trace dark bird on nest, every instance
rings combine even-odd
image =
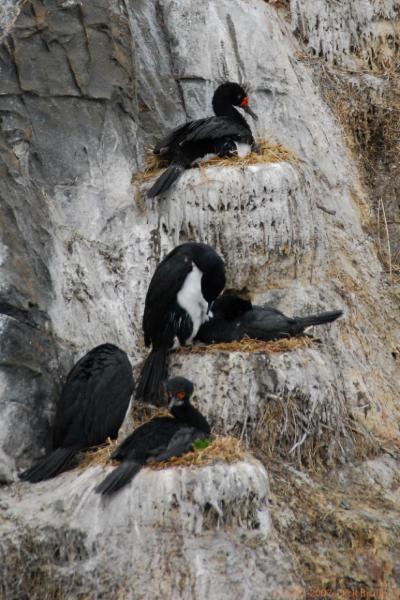
[[[257,120],[255,113],[250,109],[248,96],[246,90],[237,83],[228,82],[219,86],[215,91],[212,102],[214,112],[216,116],[189,122],[173,130],[155,146],[154,153],[170,163],[167,168],[148,191],[148,197],[154,197],[165,192],[184,171],[201,159],[215,155],[221,157],[238,156],[243,157],[257,148],[250,128],[246,120],[236,107],[240,108]]]
[[[209,310],[211,304],[225,287],[225,270],[223,261],[213,248],[203,243],[188,242],[177,247],[168,254],[158,266],[152,278],[146,296],[143,320],[143,328],[146,347],[152,345],[152,349],[142,369],[136,392],[136,397],[150,403],[159,404],[160,385],[167,378],[167,352],[182,345],[191,344],[201,325],[210,317]]]
[[[53,451],[40,459],[35,465],[20,474],[18,478],[34,483],[54,477],[69,468],[72,464],[76,455],[81,451],[104,442],[109,438],[116,439],[121,425],[127,412],[134,387],[132,368],[126,353],[111,344],[107,343],[96,347],[90,351],[78,361],[69,373],[63,387],[60,400],[57,406],[55,420],[52,433],[52,443]]]
[[[156,417],[137,428],[129,435],[113,453],[111,458],[118,460],[122,464],[115,469],[97,486],[95,491],[104,495],[111,495],[129,483],[149,460],[160,462],[183,454],[191,450],[195,441],[199,439],[204,439],[210,436],[210,426],[202,414],[191,405],[190,398],[193,392],[193,383],[182,377],[175,377],[168,380],[165,387],[168,398],[168,406],[171,416]]]
[[[343,315],[343,311],[339,310],[301,317],[288,317],[278,310],[268,306],[253,306],[251,302],[233,294],[224,294],[212,304],[212,311],[213,317],[201,326],[195,339],[207,344],[239,341],[246,337],[258,340],[268,341],[305,335],[306,328],[331,322]]]

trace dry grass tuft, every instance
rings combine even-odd
[[[399,283],[400,261],[400,217],[398,203],[398,192],[400,188],[400,169],[399,165],[400,145],[400,74],[395,72],[387,72],[382,76],[378,86],[371,84],[370,78],[341,69],[324,67],[320,73],[321,89],[325,99],[335,113],[343,128],[347,143],[359,167],[363,184],[367,190],[372,210],[366,225],[369,232],[375,236],[378,254],[385,269],[394,283]]]
[[[118,445],[118,441],[108,438],[107,442],[99,446],[92,448],[85,452],[85,453],[77,468],[80,469],[85,469],[89,467],[99,465],[103,466],[110,462],[112,454]]]
[[[313,338],[305,336],[301,337],[285,338],[274,341],[263,341],[245,338],[240,341],[231,342],[206,345],[198,345],[181,347],[176,351],[185,354],[200,354],[226,352],[261,353],[276,353],[292,351],[302,348],[307,348],[312,346],[314,341]]]
[[[258,153],[253,152],[243,158],[238,157],[224,158],[215,157],[199,163],[200,167],[217,167],[234,166],[245,167],[253,165],[269,163],[286,162],[298,163],[299,159],[293,151],[278,143],[264,139],[258,141],[260,148]],[[151,153],[147,156],[144,170],[137,173],[133,176],[133,181],[140,185],[160,175],[163,170],[168,166],[168,162],[162,159],[158,156]]]
[[[236,165],[244,167],[253,165],[269,163],[287,162],[298,163],[299,159],[292,149],[287,148],[281,144],[264,139],[262,139],[257,142],[259,145],[259,152],[253,152],[243,158],[237,157],[223,158],[215,157],[201,163],[205,166],[213,166],[220,167]]]
[[[78,468],[83,469],[97,465],[104,466],[109,463],[112,464],[111,456],[114,451],[121,442],[120,437],[116,440],[112,440],[109,438],[105,443],[90,449],[86,451],[79,463]],[[134,401],[131,413],[135,428],[136,428],[153,418],[160,416],[170,416],[170,413],[166,407],[154,407],[139,401]]]
[[[228,463],[232,463],[249,457],[241,441],[233,437],[216,436],[211,439],[210,443],[206,448],[193,450],[180,457],[174,457],[167,461],[159,462],[149,462],[148,465],[152,470],[160,470],[171,467],[200,467],[220,461]],[[108,439],[108,441],[100,446],[89,450],[84,455],[77,468],[81,470],[94,466],[118,465],[118,461],[111,461],[111,456],[118,445],[120,441]],[[143,410],[139,407],[140,421],[137,426],[150,419],[156,416],[163,416],[171,414],[165,409],[151,409]],[[146,415],[149,411],[153,414]]]
[[[314,474],[313,479],[304,477],[298,472],[279,463],[269,466],[274,500],[272,504],[273,520],[280,536],[298,558],[306,585],[311,589],[326,588],[326,594],[320,596],[325,598],[395,598],[390,592],[374,594],[373,590],[393,576],[393,560],[399,553],[399,538],[397,528],[392,526],[399,520],[399,507],[384,493],[379,484],[358,475],[356,469],[341,481],[337,476],[337,472]],[[296,517],[288,522],[282,507],[288,506]],[[335,594],[337,588],[348,591],[348,595]],[[370,593],[362,593],[363,586],[370,589]],[[354,596],[349,589],[354,588]]]
[[[206,448],[202,449],[196,449],[179,457],[175,457],[163,462],[149,462],[147,466],[154,470],[159,470],[171,467],[201,467],[218,462],[233,463],[249,457],[241,441],[233,437],[228,437],[216,436]]]
[[[294,464],[300,468],[305,468],[310,472],[325,470],[328,466],[332,467],[350,456],[360,458],[376,455],[379,450],[379,443],[371,433],[353,418],[345,406],[313,404],[307,396],[299,391],[288,391],[281,394],[267,394],[267,401],[255,425],[250,425],[251,429],[235,433],[248,440],[249,449],[263,462],[267,464],[278,457],[287,463]]]

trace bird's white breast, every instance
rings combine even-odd
[[[237,149],[237,153],[240,158],[244,158],[246,156],[250,153],[251,153],[251,145],[249,144],[239,142],[235,142]]]
[[[177,302],[191,317],[193,324],[193,330],[191,335],[185,342],[190,343],[197,333],[200,327],[207,319],[207,314],[208,304],[202,295],[201,282],[203,274],[193,262],[192,267],[192,271],[188,274],[182,287],[177,296]]]

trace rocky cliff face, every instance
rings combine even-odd
[[[109,597],[112,589],[136,599],[147,588],[155,598],[231,598],[239,577],[242,598],[300,597],[314,586],[400,586],[396,536],[390,530],[398,515],[398,467],[393,445],[398,444],[400,370],[396,355],[400,334],[396,288],[382,266],[371,230],[365,227],[371,208],[340,124],[327,101],[306,51],[356,70],[376,44],[394,60],[382,31],[397,30],[398,2],[351,3],[345,8],[326,2],[291,2],[289,6],[255,0],[184,1],[33,0],[4,4],[1,15],[3,34],[0,50],[1,176],[2,204],[0,314],[0,478],[7,483],[44,448],[60,384],[73,362],[93,346],[108,340],[127,350],[135,366],[145,355],[140,329],[143,301],[152,272],[162,256],[179,242],[193,240],[209,242],[225,257],[229,286],[252,289],[258,302],[268,301],[290,314],[344,307],[345,319],[319,332],[322,344],[272,356],[240,354],[173,356],[170,371],[188,376],[196,383],[198,402],[219,430],[239,433],[258,454],[272,477],[272,495],[263,466],[210,467],[202,474],[164,473],[162,481],[149,478],[125,491],[114,510],[121,522],[113,524],[90,491],[99,475],[92,469],[32,488],[18,483],[5,488],[3,552],[8,556],[5,598],[25,597],[36,572],[42,588],[50,584],[45,571],[56,552],[58,557],[51,576],[61,598],[80,590],[90,597]],[[259,116],[256,135],[276,140],[293,151],[298,161],[242,167],[211,167],[187,172],[167,197],[153,202],[140,199],[140,185],[131,178],[143,165],[147,146],[178,122],[208,114],[213,89],[224,79],[250,82],[252,104]],[[30,547],[37,559],[17,589],[10,576]],[[127,565],[117,551],[116,532],[128,543],[130,579],[121,581]],[[231,522],[225,493],[245,511]],[[358,543],[359,557],[340,560],[334,548],[339,538],[343,557]],[[205,527],[207,505],[218,506],[218,517]],[[186,529],[185,510],[193,510],[198,527]],[[166,484],[180,490],[177,502],[164,495]],[[116,563],[101,581],[98,574],[111,559]],[[247,579],[236,573],[237,562],[252,575]],[[160,514],[152,511],[152,494],[158,497]],[[201,561],[206,561],[215,580],[205,576]],[[228,482],[224,493],[216,484],[220,475]],[[392,453],[391,462],[380,456],[385,448]],[[199,503],[191,486],[203,489]],[[315,465],[332,471],[314,474]],[[147,536],[146,553],[137,550]],[[171,505],[173,524],[164,516]],[[177,552],[184,537],[188,549]],[[262,515],[253,528],[253,513]],[[79,577],[72,574],[79,561]]]

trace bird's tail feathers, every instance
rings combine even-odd
[[[49,479],[56,476],[69,468],[75,456],[81,448],[76,446],[70,447],[62,447],[58,448],[49,454],[40,459],[35,465],[19,474],[19,478],[24,481],[28,481],[34,483]]]
[[[158,178],[151,188],[148,190],[147,195],[150,198],[154,197],[167,191],[175,181],[182,173],[185,169],[185,167],[177,163],[173,163],[167,167],[167,168]]]
[[[161,404],[160,395],[161,397],[161,383],[166,379],[167,373],[167,358],[168,350],[163,348],[155,350],[152,350],[146,359],[141,372],[136,391],[136,398],[148,403],[159,405]]]
[[[293,317],[296,321],[300,328],[304,330],[306,327],[323,324],[335,321],[338,318],[343,315],[343,310],[338,310],[334,311],[320,313],[315,315],[311,315],[304,317]]]
[[[110,495],[116,492],[129,483],[137,474],[140,470],[142,466],[141,464],[133,461],[125,461],[115,469],[95,488],[95,492],[104,495]]]

